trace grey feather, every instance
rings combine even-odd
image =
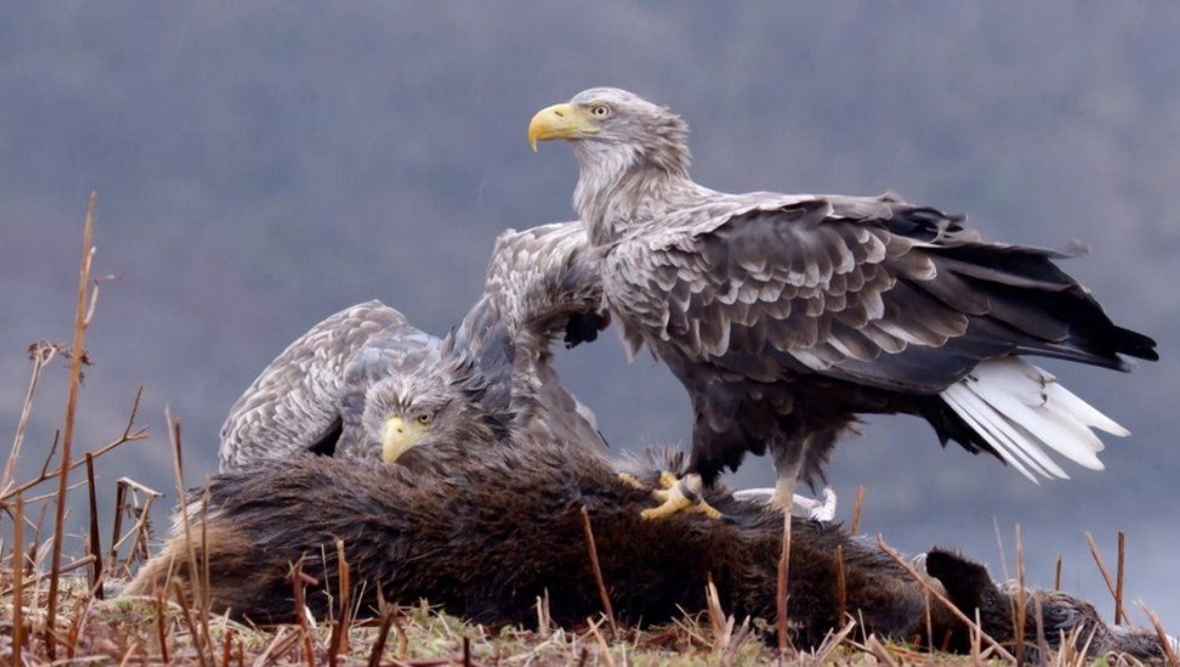
[[[579,223],[558,223],[520,232],[508,231],[499,237],[490,262],[485,293],[445,340],[415,329],[401,313],[373,300],[332,315],[298,339],[270,364],[234,404],[222,429],[220,456],[222,471],[244,468],[264,459],[283,458],[309,452],[357,458],[380,457],[379,427],[392,414],[427,409],[436,416],[430,427],[430,438],[454,438],[471,418],[490,420],[500,431],[520,423],[566,442],[606,449],[589,410],[564,389],[552,367],[550,346],[572,317],[598,314],[602,299],[596,261]]]

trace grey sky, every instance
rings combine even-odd
[[[1118,322],[1158,338],[1163,361],[1125,375],[1048,363],[1069,386],[1135,432],[1129,440],[1108,439],[1103,474],[1077,469],[1074,481],[1033,485],[992,459],[939,449],[928,428],[908,418],[876,419],[839,450],[832,472],[848,518],[856,484],[868,486],[865,528],[910,551],[951,543],[1001,569],[992,524],[996,518],[1011,553],[1013,526],[1022,524],[1030,580],[1051,585],[1053,560],[1064,553],[1067,586],[1112,610],[1087,552],[1083,531],[1092,530],[1112,559],[1115,531],[1129,534],[1128,599],[1143,599],[1180,627],[1180,574],[1173,561],[1180,537],[1177,480],[1180,308],[1174,273],[1180,256],[1180,225],[1173,202],[1180,174],[1180,7],[1150,2],[978,5],[931,3],[577,3],[75,3],[5,3],[0,16],[0,432],[13,433],[28,375],[25,347],[37,338],[68,341],[85,193],[99,191],[96,273],[121,276],[105,287],[87,346],[93,361],[81,399],[80,447],[96,447],[118,434],[136,384],[146,385],[143,419],[154,435],[101,463],[101,492],[109,505],[115,478],[126,473],[162,490],[173,488],[163,424],[164,404],[182,419],[190,483],[215,470],[216,430],[233,399],[285,345],[329,312],[378,297],[435,334],[456,323],[479,291],[492,241],[499,230],[567,219],[577,169],[566,147],[548,144],[532,155],[523,136],[533,111],[595,84],[625,87],[673,107],[691,123],[696,180],[720,189],[874,194],[892,188],[912,200],[967,213],[988,238],[1053,246],[1080,238],[1094,249],[1065,267],[1090,287]],[[685,395],[666,371],[644,358],[627,367],[618,343],[607,342],[561,356],[562,376],[593,409],[615,447],[682,442],[690,430]],[[33,416],[26,469],[35,467],[61,421],[66,367],[50,368]],[[750,459],[738,480],[744,484],[770,482],[770,462]]]

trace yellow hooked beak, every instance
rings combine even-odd
[[[529,124],[528,137],[531,148],[535,152],[537,148],[537,141],[576,138],[599,132],[600,128],[584,108],[564,103],[548,107],[536,113]]]
[[[382,456],[385,463],[394,463],[408,450],[414,446],[428,432],[426,428],[414,421],[408,424],[400,417],[394,417],[388,418],[383,427],[383,441]]]

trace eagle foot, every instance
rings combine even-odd
[[[711,519],[724,519],[723,514],[704,501],[701,493],[703,485],[700,475],[690,474],[679,480],[672,472],[662,471],[659,482],[662,488],[651,491],[653,496],[662,503],[660,506],[642,511],[640,516],[646,520],[663,519],[679,512],[694,514],[701,514]]]
[[[791,506],[798,508],[806,518],[823,523],[831,522],[835,517],[837,506],[837,497],[832,487],[825,487],[815,499],[798,494],[792,494]],[[782,511],[775,497],[776,489],[772,488],[751,488],[733,491],[733,497],[738,500],[752,502],[762,502],[770,509],[776,511]]]

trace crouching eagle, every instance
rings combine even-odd
[[[687,388],[695,415],[690,475],[663,497],[671,498],[658,513],[689,505],[691,482],[711,484],[724,467],[737,468],[746,452],[771,453],[777,470],[776,504],[787,506],[797,479],[817,481],[838,437],[860,413],[909,413],[928,420],[943,443],[954,440],[973,453],[988,451],[1030,478],[1067,476],[1048,451],[1098,470],[1101,445],[1092,428],[1123,436],[1128,432],[1058,384],[1053,376],[1022,359],[1023,355],[1042,355],[1126,371],[1123,355],[1156,361],[1155,341],[1113,324],[1089,292],[1053,263],[1065,255],[1043,249],[986,242],[966,226],[965,219],[888,195],[879,197],[789,195],[766,192],[726,195],[691,181],[685,122],[669,111],[621,89],[595,88],[536,113],[529,126],[529,141],[568,139],[581,169],[572,203],[601,254],[604,296],[632,353],[645,344]]]
[[[266,368],[234,404],[221,430],[220,465],[222,472],[250,468],[265,460],[286,458],[308,452],[345,458],[382,458],[388,462],[398,461],[409,449],[438,441],[468,442],[512,429],[575,446],[607,449],[590,412],[562,386],[552,365],[551,341],[564,334],[568,345],[594,340],[606,320],[598,315],[602,293],[595,260],[581,225],[571,221],[500,234],[493,251],[484,293],[457,327],[442,340],[415,328],[402,313],[377,301],[358,304],[330,316],[295,341]]]

